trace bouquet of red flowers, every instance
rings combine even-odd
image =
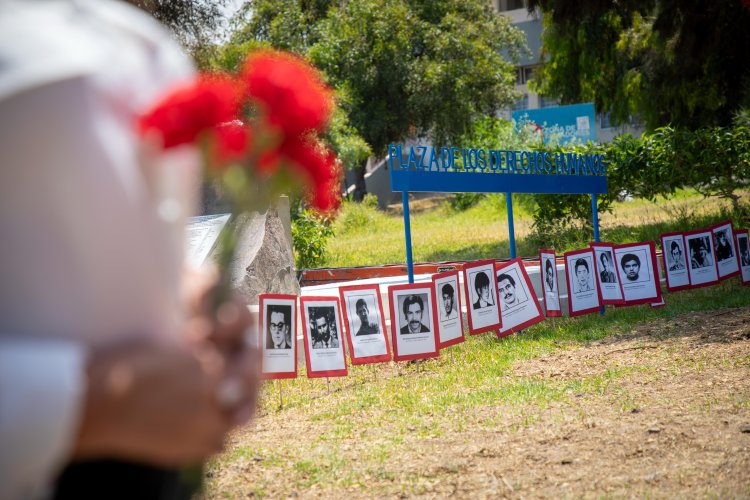
[[[218,181],[235,214],[246,211],[267,209],[277,196],[295,190],[306,192],[310,205],[321,211],[334,210],[338,204],[339,165],[335,156],[321,141],[319,135],[327,127],[334,105],[332,92],[323,82],[318,72],[302,59],[291,54],[270,50],[260,50],[249,54],[239,75],[219,74],[201,74],[194,80],[174,89],[138,120],[138,131],[145,139],[166,150],[187,144],[198,145],[203,153],[204,173],[208,179]],[[215,307],[223,302],[230,290],[229,266],[236,247],[234,232],[227,225],[219,238],[218,264],[220,276],[214,299]]]

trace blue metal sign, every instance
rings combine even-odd
[[[607,193],[606,179],[607,163],[604,155],[592,154],[558,153],[508,150],[488,150],[480,148],[438,148],[416,145],[406,149],[399,145],[389,145],[388,152],[392,192],[497,192],[578,194]]]
[[[433,147],[416,145],[408,147],[393,144],[388,146],[388,157],[392,191],[402,193],[407,262],[409,281],[413,283],[413,266],[408,196],[408,192],[501,192],[506,194],[511,259],[516,256],[513,220],[512,193],[591,194],[594,241],[599,241],[597,194],[607,192],[606,174],[608,165],[604,155],[504,150],[488,150],[480,148]]]

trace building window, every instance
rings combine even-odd
[[[515,101],[512,107],[512,110],[515,111],[520,110],[524,110],[528,109],[529,102],[529,98],[528,94],[523,94],[520,98]]]
[[[551,107],[555,107],[559,105],[557,98],[540,95],[539,98],[540,107],[543,108]]]
[[[516,69],[516,85],[523,85],[527,83],[532,79],[534,71],[534,66],[527,66],[525,67],[520,67]]]
[[[612,128],[610,112],[600,113],[600,117],[601,127],[603,129]]]

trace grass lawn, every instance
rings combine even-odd
[[[750,290],[733,279],[711,287],[666,295],[667,308],[653,309],[647,306],[608,309],[606,314],[548,320],[503,340],[488,334],[467,338],[466,342],[444,350],[439,358],[415,364],[391,363],[350,368],[349,378],[306,379],[303,366],[298,379],[265,384],[259,418],[232,438],[228,450],[209,465],[208,497],[217,498],[300,496],[328,498],[425,495],[491,496],[496,483],[482,483],[481,466],[492,458],[508,460],[520,453],[520,466],[500,465],[510,492],[521,487],[522,495],[539,496],[534,487],[560,488],[546,479],[529,478],[522,452],[498,444],[510,439],[516,447],[541,439],[535,453],[553,453],[550,443],[538,436],[547,433],[562,433],[560,447],[578,435],[582,448],[590,447],[595,432],[605,432],[600,456],[591,456],[591,467],[598,467],[625,446],[621,441],[637,433],[633,449],[644,453],[643,434],[662,432],[651,427],[676,414],[691,418],[684,432],[703,424],[710,430],[720,421],[727,423],[750,417],[750,394],[745,378],[750,372],[747,318],[740,320],[735,353],[718,355],[691,349],[709,345],[723,348],[720,342],[699,336],[705,328],[691,319],[679,320],[698,311],[723,310],[711,323],[716,327],[750,304]],[[623,336],[657,325],[651,336],[606,346],[604,361],[588,363],[581,374],[554,376],[563,366],[560,360],[540,365],[553,371],[553,376],[522,372],[533,360],[600,344],[604,338]],[[673,465],[711,475],[711,465],[701,465],[706,452],[687,442],[685,451],[671,440],[646,458],[632,463],[637,470],[654,460],[676,459]],[[668,489],[636,478],[625,490],[614,489],[615,496],[685,495],[698,490],[678,477]],[[750,459],[750,447],[732,450],[730,444],[714,441],[714,449],[744,462],[729,466],[735,481],[743,476],[736,471]],[[709,479],[707,496],[733,496],[749,486]],[[555,461],[554,467],[583,460],[584,448]],[[688,349],[672,342],[670,336],[696,334]],[[642,356],[637,363],[612,361],[612,352]],[[700,385],[715,379],[727,387],[722,394]],[[647,410],[649,416],[631,423],[637,430],[626,427],[621,436],[617,429]],[[461,483],[457,475],[479,474],[470,485]],[[581,484],[601,494],[610,489],[597,488],[593,479]],[[655,399],[656,388],[669,387],[673,392]],[[687,380],[694,380],[698,388],[679,388]],[[578,477],[586,472],[568,468],[571,474]],[[574,497],[591,491],[573,490]],[[643,393],[647,380],[655,385]],[[676,401],[683,396],[689,398],[686,403]],[[278,400],[282,390],[283,408]]]
[[[349,368],[349,377],[309,380],[302,365],[297,379],[264,383],[258,417],[231,435],[225,452],[211,460],[206,469],[206,498],[356,498],[425,496],[430,498],[671,497],[744,498],[750,491],[750,369],[750,289],[734,278],[712,286],[665,295],[666,307],[608,307],[605,313],[573,318],[552,318],[502,340],[490,334],[467,337],[466,342],[444,349],[438,358],[415,363],[387,363]],[[415,261],[507,257],[507,230],[501,201],[495,196],[464,212],[454,212],[444,203],[413,215]],[[623,203],[602,218],[602,239],[618,242],[656,240],[661,232],[703,227],[722,218],[718,202],[682,192],[673,201]],[[346,205],[336,223],[336,236],[329,247],[330,265],[341,266],[403,262],[403,231],[401,218],[358,205]],[[537,245],[530,242],[530,217],[519,212],[516,222],[520,255],[536,255]],[[585,246],[590,236],[580,234],[580,244]]]
[[[447,202],[432,204],[430,209],[420,211],[420,202],[412,208],[411,224],[414,262],[483,259],[509,257],[508,229],[505,202],[501,196],[488,196],[472,207],[462,212],[453,210]],[[653,240],[658,243],[659,235],[665,232],[701,228],[727,217],[728,205],[716,199],[706,199],[693,191],[681,191],[668,201],[661,198],[653,202],[638,200],[616,203],[612,213],[602,214],[600,218],[601,240],[622,243]],[[405,263],[405,254],[403,220],[400,214],[383,212],[359,204],[345,203],[334,225],[335,235],[329,243],[324,267],[339,267]],[[517,255],[524,257],[536,256],[539,248],[548,244],[532,236],[532,218],[519,203],[514,208]],[[590,234],[573,234],[567,247],[556,249],[558,253],[586,246],[594,236]]]

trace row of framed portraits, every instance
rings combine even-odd
[[[391,321],[387,332],[379,285],[360,285],[340,287],[339,297],[266,294],[260,296],[259,341],[262,352],[262,370],[265,378],[297,378],[297,334],[301,327],[308,378],[347,376],[347,356],[353,365],[438,357],[440,350],[465,340],[458,273],[463,272],[469,335],[493,332],[502,337],[518,332],[549,317],[562,316],[555,252],[544,248],[539,255],[543,311],[524,265],[519,258],[503,263],[488,260],[465,263],[462,269],[433,275],[431,282],[388,286],[387,299]],[[566,252],[563,256],[568,293],[568,309],[571,317],[597,312],[604,305],[626,306],[642,304],[664,306],[654,241],[627,244],[591,243],[589,248]],[[747,230],[734,230],[729,220],[708,228],[684,233],[661,234],[664,273],[669,291],[706,286],[740,274],[743,284],[750,284],[750,250]],[[297,326],[298,306],[301,325]]]
[[[739,276],[742,284],[750,284],[750,252],[747,229],[734,229],[731,221],[725,221],[708,228],[687,232],[674,232],[661,235],[661,241],[667,287],[669,291],[674,291],[711,285],[728,278]]]
[[[440,350],[465,341],[458,270],[433,275],[431,282],[388,286],[387,296],[391,321],[389,342],[380,290],[378,284],[348,286],[339,288],[339,297],[260,294],[259,341],[262,352],[262,371],[265,379],[297,378],[297,310],[298,302],[307,374],[309,378],[347,376],[347,352],[351,365],[410,360],[438,357]],[[470,335],[494,331],[501,338],[544,320],[544,315],[522,261],[515,259],[503,264],[490,260],[469,263],[463,266],[465,295],[471,302],[467,308]]]
[[[639,304],[664,305],[661,289],[654,242],[645,242],[620,245],[592,242],[589,248],[564,253],[565,274],[568,292],[568,305],[570,316],[576,316],[595,312],[605,305],[626,306]],[[687,232],[674,232],[661,235],[663,266],[668,292],[711,285],[723,280],[739,275],[743,284],[750,284],[750,252],[747,229],[734,229],[731,221],[724,221],[711,227]],[[556,257],[553,250],[540,250],[540,260],[543,296],[547,317],[562,315],[556,269]]]
[[[626,306],[644,304],[663,305],[654,242],[644,242],[619,245],[601,242],[591,243],[588,248],[566,252],[563,256],[567,289],[569,316],[576,316],[598,312],[604,305]],[[556,272],[552,272],[556,258],[554,251],[545,249],[540,251],[540,257],[543,295],[547,317],[562,316]]]

